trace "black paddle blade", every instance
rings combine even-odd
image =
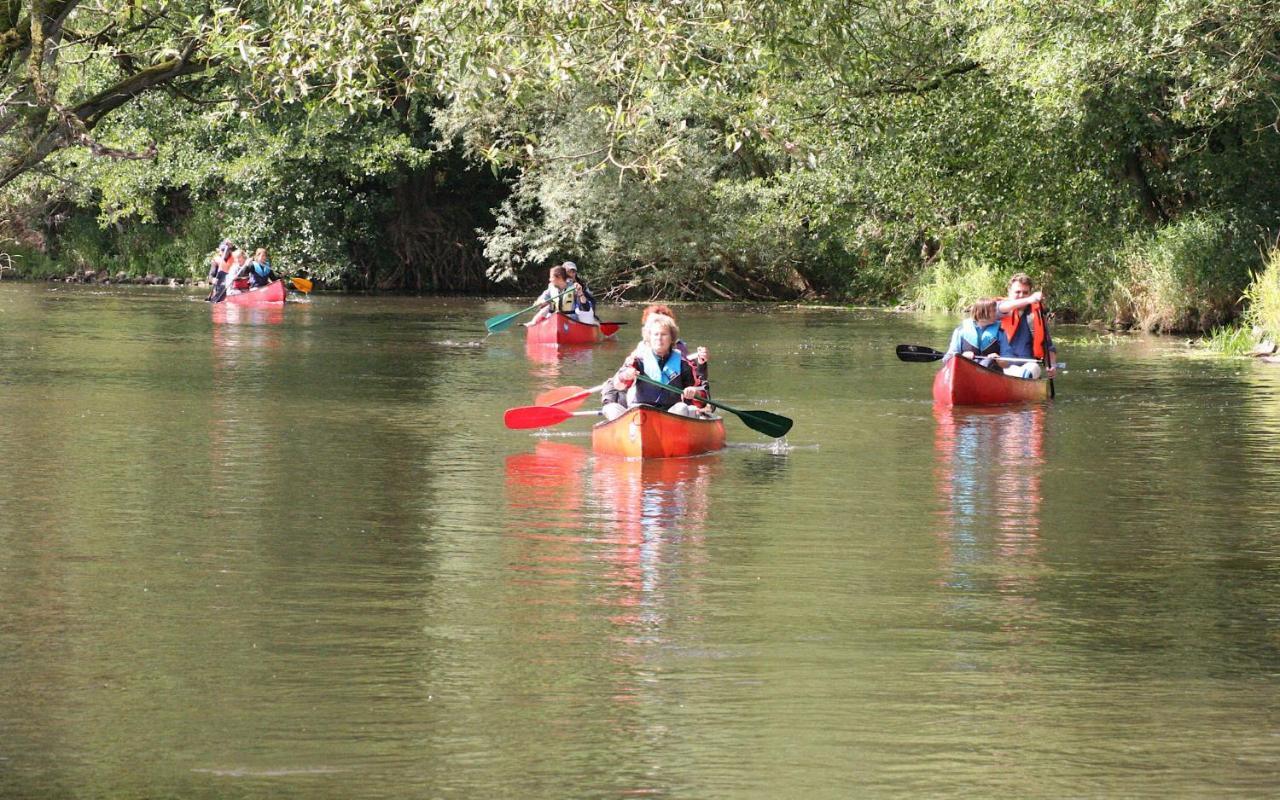
[[[793,419],[769,412],[757,410],[743,411],[732,411],[750,428],[774,438],[780,438],[786,435],[793,425]]]
[[[783,436],[790,430],[794,423],[790,418],[769,412],[756,410],[745,411],[719,403],[712,399],[705,399],[706,403],[711,406],[738,416],[748,427],[772,437],[779,438]],[[643,374],[639,374],[637,378],[642,382],[651,384],[670,392],[678,394],[682,391],[654,380]]]
[[[898,358],[905,362],[929,362],[936,361],[944,357],[945,353],[931,348],[919,345],[903,344],[897,346],[896,351]]]

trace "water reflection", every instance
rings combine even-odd
[[[574,597],[575,614],[598,616],[626,629],[616,633],[616,641],[628,644],[653,640],[667,619],[666,592],[671,579],[696,580],[690,571],[705,562],[703,535],[708,519],[708,490],[714,474],[720,469],[720,458],[633,460],[594,456],[577,444],[543,441],[532,452],[508,457],[506,464],[509,524],[514,538],[524,543],[512,569],[525,574],[524,581],[561,589],[570,584],[586,590],[586,608]],[[548,602],[549,597],[527,596],[525,602]]]
[[[224,509],[240,504],[251,505],[244,499],[252,493],[254,466],[273,455],[279,438],[279,420],[266,418],[259,412],[274,384],[275,374],[284,364],[283,307],[251,307],[220,303],[212,308],[212,384],[208,442],[214,504]]]
[[[568,581],[589,586],[595,606],[608,608],[611,621],[621,625],[660,624],[664,574],[702,561],[702,536],[708,520],[708,488],[721,463],[719,456],[688,459],[633,460],[596,456],[578,444],[541,440],[532,452],[513,455],[506,459],[507,517],[513,537],[525,543],[512,569],[539,577],[545,582],[562,586]]]
[[[284,304],[275,304],[259,306],[243,306],[224,302],[216,304],[212,307],[212,318],[215,324],[277,325],[283,322],[284,316]]]
[[[585,345],[563,345],[559,346],[525,342],[525,353],[528,360],[535,366],[531,373],[551,386],[562,381],[562,376],[601,372],[601,378],[591,383],[598,383],[614,371],[623,357],[616,342],[610,340],[599,344]]]
[[[1044,450],[1046,407],[1036,405],[1013,409],[936,409],[935,470],[937,492],[942,502],[937,538],[941,548],[940,580],[946,591],[946,612],[952,615],[974,614],[976,620],[995,620],[1006,634],[1022,629],[1031,619],[1040,617],[1034,592],[1044,571],[1041,534],[1042,479],[1045,465]]]
[[[560,672],[562,683],[584,686],[569,704],[560,699],[540,712],[544,729],[575,730],[583,724],[572,708],[581,703],[598,704],[592,719],[614,748],[646,750],[669,735],[669,719],[652,712],[675,702],[681,687],[666,680],[673,652],[701,652],[699,628],[703,622],[708,565],[705,542],[709,511],[709,487],[720,466],[720,458],[632,460],[596,456],[579,444],[543,440],[530,452],[511,456],[506,459],[507,528],[512,550],[507,562],[509,615],[519,620],[520,651],[541,652],[543,667]],[[623,795],[663,793],[663,778],[653,774],[617,775]]]

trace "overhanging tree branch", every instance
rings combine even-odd
[[[154,145],[144,154],[130,153],[101,144],[90,135],[90,131],[107,115],[149,90],[166,85],[184,76],[201,73],[216,65],[214,61],[193,58],[198,46],[193,41],[176,57],[133,74],[104,91],[70,108],[51,103],[47,106],[54,114],[46,114],[25,138],[29,143],[25,150],[0,162],[0,187],[4,186],[57,150],[76,145],[87,147],[96,155],[120,158],[144,158],[154,155]]]

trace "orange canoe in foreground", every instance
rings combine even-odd
[[[634,458],[660,458],[696,455],[722,449],[725,445],[725,433],[722,419],[718,417],[694,418],[674,414],[649,406],[640,405],[630,408],[618,418],[596,424],[592,431],[592,445],[594,453]]]
[[[981,366],[967,358],[953,357],[938,371],[933,384],[933,395],[935,406],[945,407],[959,405],[995,405],[1048,400],[1051,396],[1051,381],[1043,379],[1034,380],[1009,376],[998,370]]]

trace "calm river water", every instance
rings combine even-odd
[[[796,427],[778,446],[727,417],[731,448],[706,458],[640,463],[592,457],[586,418],[541,435],[504,429],[500,414],[550,386],[599,384],[638,338],[638,309],[619,309],[624,341],[561,355],[526,354],[521,328],[484,340],[482,320],[519,305],[467,300],[320,296],[273,313],[212,309],[184,291],[0,284],[0,797],[219,798],[619,797],[734,798],[1172,796],[1275,796],[1280,776],[1280,367],[1192,357],[1179,339],[1103,338],[1081,327],[1057,329],[1066,374],[1051,405],[938,415],[930,403],[931,366],[897,361],[896,343],[944,346],[950,320],[863,310],[678,309],[686,340],[711,348],[714,391],[729,404],[790,415]]]

